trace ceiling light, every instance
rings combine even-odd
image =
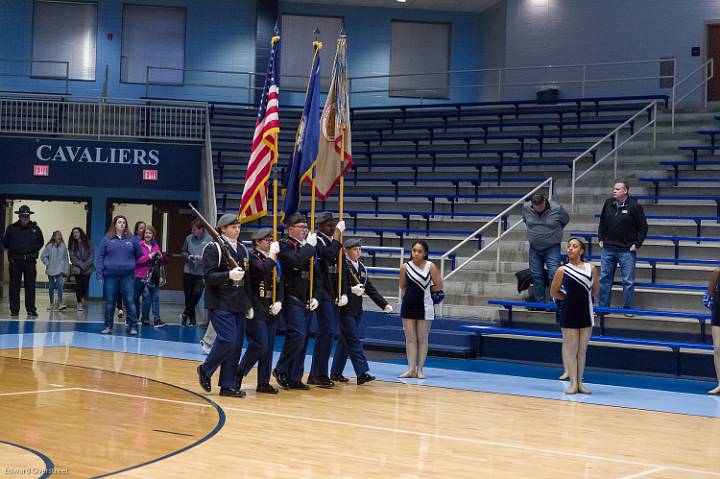
[[[402,3],[406,3],[407,0],[396,0],[397,2]]]

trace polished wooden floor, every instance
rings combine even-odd
[[[56,347],[46,349],[0,350],[0,477],[37,477],[41,474],[18,475],[18,471],[40,472],[45,464],[32,450],[51,460],[56,472],[52,477],[90,477],[114,473],[113,477],[138,478],[297,478],[367,478],[527,477],[532,478],[720,478],[720,420],[577,403],[381,382],[361,386],[345,385],[332,390],[284,391],[277,396],[257,395],[250,387],[246,399],[231,399],[199,394],[194,371],[196,362],[87,349]],[[246,383],[254,386],[252,374]]]

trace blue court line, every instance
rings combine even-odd
[[[563,391],[567,384],[558,380],[432,367],[425,367],[426,380],[396,378],[406,367],[392,362],[370,362],[372,372],[382,381],[491,393],[530,397],[573,402],[706,417],[720,417],[720,398],[703,394],[645,389],[636,387],[596,384],[588,381],[586,385],[593,390],[593,395],[564,395]],[[198,361],[205,360],[199,345],[123,336],[106,336],[98,334],[81,332],[55,332],[0,336],[0,348],[19,348],[69,346]],[[308,371],[311,361],[311,356],[307,355],[305,365]],[[348,376],[353,375],[349,364],[345,371]],[[188,375],[195,375],[194,369],[188,367]]]
[[[19,444],[2,440],[0,440],[0,444],[3,444],[22,449],[40,458],[43,462],[45,467],[38,479],[44,479],[49,477],[53,474],[55,467],[53,461],[43,453],[29,447]],[[26,470],[28,469],[33,470],[33,468],[18,466],[17,469]],[[15,468],[11,466],[5,466],[6,472]],[[26,475],[18,473],[17,475],[20,476]]]
[[[139,464],[129,466],[122,469],[91,477],[93,479],[99,479],[142,467],[155,463],[180,454],[201,444],[207,441],[213,437],[224,427],[226,420],[226,416],[224,411],[215,401],[204,395],[177,385],[150,378],[145,378],[133,374],[120,372],[87,366],[75,365],[64,365],[67,367],[82,369],[106,371],[110,373],[119,374],[140,379],[144,379],[180,390],[205,401],[218,413],[218,420],[214,428],[209,432],[199,439],[179,449],[159,457],[144,462]],[[48,361],[25,358],[20,358],[22,360],[43,363],[59,364]],[[37,454],[41,457],[46,457],[35,451],[19,445],[16,445]],[[35,334],[43,334],[41,333],[32,333]]]

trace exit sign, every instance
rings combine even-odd
[[[154,169],[144,169],[143,172],[143,180],[148,181],[157,181],[158,179],[158,170]]]
[[[49,175],[49,165],[33,165],[33,176],[39,176],[48,177]]]

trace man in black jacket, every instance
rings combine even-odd
[[[277,255],[280,250],[279,242],[273,242],[273,230],[269,228],[260,228],[252,235],[253,249],[250,255],[250,276],[253,290],[252,301],[255,314],[254,318],[246,323],[246,328],[249,345],[240,362],[238,374],[238,382],[242,384],[242,379],[248,374],[257,361],[258,366],[256,391],[260,393],[277,394],[278,390],[270,385],[270,381],[274,344],[279,316],[282,307],[283,289],[280,280],[280,270],[275,275],[277,264]],[[273,285],[275,281],[275,296],[273,299]]]
[[[316,314],[317,322],[317,332],[313,350],[312,362],[307,384],[315,385],[324,388],[332,388],[334,384],[329,377],[329,360],[337,327],[339,314],[339,308],[347,304],[348,298],[345,290],[338,292],[338,260],[342,246],[339,241],[345,228],[344,220],[336,223],[331,212],[322,212],[315,218],[318,230],[318,241],[317,248],[319,283],[318,299],[320,304]]]
[[[11,316],[18,316],[20,308],[20,291],[22,282],[24,277],[25,301],[25,307],[29,318],[37,318],[37,313],[35,301],[36,263],[40,249],[44,246],[44,240],[42,232],[36,223],[30,220],[30,215],[34,214],[27,205],[22,205],[15,213],[19,215],[18,221],[8,226],[2,240],[2,244],[8,254],[10,283],[9,287],[9,303]]]
[[[340,326],[341,336],[338,342],[333,358],[331,380],[347,383],[348,379],[342,375],[349,355],[357,377],[357,384],[361,385],[376,378],[369,374],[369,366],[364,354],[360,337],[360,331],[363,313],[363,297],[365,293],[386,313],[392,313],[392,308],[385,299],[376,289],[368,278],[366,268],[359,260],[361,253],[361,239],[351,238],[344,241],[346,257],[346,262],[343,275],[346,288],[351,290],[351,294],[348,299],[348,304],[340,308]]]
[[[629,196],[629,186],[627,181],[617,180],[613,187],[613,196],[605,201],[601,215],[598,231],[599,244],[603,249],[601,257],[601,269],[599,306],[604,307],[609,307],[611,302],[612,284],[616,266],[619,262],[622,272],[623,300],[623,308],[630,309],[634,308],[634,287],[636,252],[642,245],[647,235],[648,227],[643,209],[634,199]]]
[[[240,390],[237,380],[237,373],[243,341],[245,321],[254,317],[254,311],[251,301],[252,294],[250,277],[245,274],[249,269],[249,257],[244,245],[238,241],[240,226],[237,216],[233,214],[225,214],[216,222],[222,244],[216,243],[209,243],[203,252],[203,277],[206,285],[205,294],[205,305],[208,309],[210,321],[217,335],[216,339],[204,363],[197,367],[197,371],[201,387],[207,392],[211,391],[210,378],[219,366],[220,370],[220,396],[242,397],[246,394]],[[225,256],[226,252],[239,266],[232,268]]]
[[[302,382],[307,341],[313,311],[318,307],[317,293],[319,284],[317,270],[315,270],[312,286],[310,280],[310,265],[314,260],[317,243],[317,235],[309,233],[305,216],[299,213],[294,213],[287,218],[285,222],[289,236],[280,241],[279,259],[282,272],[282,282],[284,290],[284,316],[286,328],[286,337],[280,357],[273,372],[279,385],[286,389],[306,390],[310,387]]]

